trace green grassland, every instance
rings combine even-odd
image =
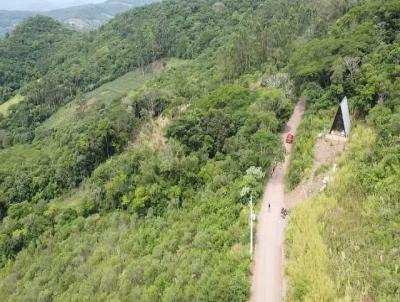
[[[75,100],[62,107],[37,129],[37,133],[47,133],[73,127],[79,121],[85,120],[85,115],[89,115],[91,107],[96,109],[102,106],[111,106],[112,101],[117,101],[122,107],[122,98],[131,92],[140,87],[160,73],[163,69],[155,70],[149,66],[143,70],[137,69],[122,76],[111,82],[107,83],[92,91],[86,94],[79,100]],[[46,155],[54,145],[53,137],[46,137],[42,134],[33,144],[17,145],[14,147],[0,151],[0,159],[3,164],[0,168],[8,169],[10,165],[22,164],[29,161],[36,162],[39,158],[38,154]],[[10,106],[16,105],[23,100],[23,96],[17,95],[4,104],[0,105],[0,113],[5,113]],[[180,60],[172,60],[167,66],[170,66]],[[87,107],[85,114],[81,115],[82,107]]]
[[[18,94],[9,100],[2,104],[0,104],[0,114],[4,115],[2,116],[7,116],[8,114],[9,109],[18,104],[22,101],[23,101],[24,97],[23,96]]]
[[[46,146],[34,145],[17,145],[10,148],[4,150],[0,150],[0,162],[2,163],[0,166],[0,171],[6,172],[10,169],[18,169],[19,166],[24,165],[33,166],[42,159],[46,156],[47,152]]]
[[[369,297],[376,297],[378,301],[397,301],[399,297],[399,276],[398,271],[399,247],[399,239],[397,235],[400,225],[398,214],[398,203],[395,199],[399,192],[398,182],[399,170],[393,167],[399,162],[393,157],[396,151],[395,146],[385,150],[385,154],[377,155],[375,150],[382,147],[376,147],[377,135],[375,131],[362,125],[353,132],[349,149],[340,162],[340,169],[327,191],[295,209],[289,223],[286,237],[288,262],[285,268],[289,278],[288,301],[330,301],[340,297],[345,301],[353,301]],[[380,173],[380,178],[375,180],[362,178],[369,173]],[[386,172],[381,171],[385,162],[387,166]],[[379,159],[371,162],[371,154]]]
[[[47,131],[53,129],[69,127],[72,123],[78,119],[82,119],[82,116],[89,114],[94,108],[105,107],[110,106],[113,101],[122,102],[122,98],[143,85],[148,81],[155,78],[165,68],[171,68],[180,62],[176,59],[159,61],[158,64],[153,64],[142,69],[138,68],[112,81],[102,85],[96,89],[81,96],[75,100],[62,107],[40,126],[37,131]],[[161,65],[161,67],[153,67],[157,65]]]

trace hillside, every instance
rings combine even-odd
[[[272,164],[285,158],[280,136],[299,96],[306,100],[306,116],[300,127],[304,129],[337,105],[337,101],[344,93],[349,97],[353,116],[360,125],[337,175],[346,175],[321,196],[293,212],[287,234],[288,301],[316,301],[359,298],[361,291],[373,299],[396,300],[396,221],[398,189],[398,56],[399,6],[395,0],[382,2],[375,0],[359,2],[297,0],[225,1],[179,1],[171,0],[136,8],[118,15],[100,28],[88,33],[71,31],[49,17],[34,17],[23,22],[0,43],[0,226],[0,297],[5,301],[248,301],[250,286],[250,268],[248,222],[248,201],[251,194],[257,207]],[[288,178],[294,188],[309,171],[299,158],[312,152],[314,134],[303,129],[296,138]],[[353,252],[354,246],[344,244],[356,239],[369,247],[361,256]],[[372,260],[366,271],[360,263],[364,256]],[[353,70],[344,64],[348,58],[354,58]],[[342,253],[351,260],[351,267],[342,261]],[[371,219],[379,226],[376,230],[368,223]]]
[[[24,11],[26,12],[14,11],[10,11],[0,10],[0,35],[1,39],[3,37],[8,33],[15,29],[16,25],[25,19],[33,16],[33,12]]]
[[[55,9],[46,9],[38,11],[8,10],[0,10],[0,37],[1,37],[10,32],[20,23],[25,19],[37,15],[44,15],[55,19],[62,23],[66,26],[76,30],[92,30],[97,28],[111,19],[111,18],[120,13],[135,7],[157,2],[159,0],[109,0],[102,3],[79,5]],[[42,3],[36,6],[44,5],[45,8],[47,6]]]
[[[13,96],[24,84],[39,78],[51,69],[54,58],[58,51],[60,45],[73,36],[73,32],[65,28],[59,23],[50,18],[42,16],[38,16],[25,21],[6,39],[0,41],[0,64],[1,68],[0,73],[0,104],[3,103]]]
[[[398,262],[400,256],[398,231],[400,227],[399,213],[400,121],[399,77],[400,47],[398,34],[400,5],[397,1],[368,1],[364,4],[351,10],[334,25],[328,35],[310,41],[294,52],[289,65],[298,82],[304,87],[303,95],[308,105],[308,115],[303,121],[306,130],[298,135],[288,177],[289,187],[296,186],[302,178],[306,176],[312,162],[312,150],[319,132],[331,125],[324,116],[333,106],[332,100],[339,99],[340,95],[347,95],[352,109],[353,122],[356,128],[350,138],[348,149],[339,162],[337,173],[332,166],[326,167],[333,179],[325,193],[318,194],[307,203],[296,208],[290,221],[287,234],[288,258],[286,269],[289,276],[288,301],[398,301],[400,297]],[[314,126],[314,131],[308,130]]]

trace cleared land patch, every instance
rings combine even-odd
[[[296,205],[297,203],[306,201],[313,195],[319,192],[320,189],[323,185],[324,178],[329,177],[335,172],[333,168],[334,165],[338,160],[345,149],[346,144],[341,142],[333,142],[324,138],[318,139],[314,148],[314,162],[308,177],[305,177],[301,183],[294,189],[285,195],[285,201],[288,207],[290,208]]]
[[[143,69],[136,69],[120,77],[113,81],[107,83],[90,92],[85,94],[66,105],[61,108],[46,121],[40,128],[41,131],[49,130],[66,126],[76,118],[79,118],[79,114],[88,114],[94,106],[100,104],[108,105],[115,100],[121,99],[131,91],[140,87],[158,75],[166,68],[176,63],[175,60],[161,60],[150,65]]]
[[[18,94],[6,102],[0,105],[0,114],[2,114],[5,116],[9,115],[8,114],[8,111],[11,106],[16,105],[21,102],[24,98],[24,97]]]
[[[34,166],[38,161],[45,160],[47,152],[43,147],[35,145],[29,145],[25,144],[23,145],[17,145],[0,151],[0,162],[2,163],[0,166],[0,172],[6,172],[10,169],[16,169],[20,168],[22,161],[27,165],[25,166]]]

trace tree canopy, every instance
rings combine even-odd
[[[322,251],[321,270],[296,254],[296,243],[307,241],[298,233],[292,232],[288,239],[290,261],[305,274],[289,271],[289,300],[305,301],[314,294],[309,276],[319,276],[319,282],[326,282],[322,292],[334,298],[358,299],[363,292],[373,299],[395,299],[398,291],[395,273],[397,224],[399,113],[399,1],[352,1],[330,0],[184,1],[170,0],[133,9],[119,15],[100,28],[88,33],[73,32],[48,17],[31,18],[19,26],[7,37],[0,40],[0,103],[9,102],[14,95],[21,101],[7,107],[7,115],[0,115],[0,296],[6,301],[122,300],[127,301],[247,301],[249,292],[248,217],[248,192],[258,201],[272,162],[284,159],[280,133],[290,115],[297,95],[303,95],[307,102],[307,113],[299,135],[304,143],[294,147],[294,167],[289,178],[295,187],[307,166],[314,136],[308,129],[345,94],[349,97],[353,116],[366,121],[368,149],[362,151],[357,139],[349,152],[349,177],[355,180],[338,185],[337,193],[323,197],[334,202],[313,212],[315,241],[309,243]],[[353,230],[363,241],[356,246],[369,246],[362,255],[372,260],[367,267],[352,249],[356,245],[345,246]],[[340,260],[341,250],[352,260],[350,275]],[[355,192],[356,206],[350,207],[345,192]],[[353,228],[348,227],[356,213],[358,219]],[[337,219],[337,207],[345,213]],[[303,230],[294,220],[293,229]]]

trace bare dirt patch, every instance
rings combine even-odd
[[[336,141],[332,141],[324,138],[317,140],[316,146],[314,152],[314,169],[318,169],[322,164],[329,164],[335,162],[344,150],[346,143],[344,142]]]
[[[158,74],[160,73],[166,68],[167,64],[167,60],[165,59],[159,59],[161,60],[154,61],[154,62],[150,64],[150,69],[153,73]]]
[[[254,83],[250,83],[249,85],[249,88],[252,90],[256,90],[260,88],[262,83],[262,81],[260,80]]]
[[[97,99],[96,97],[94,97],[90,98],[87,102],[83,102],[80,108],[79,109],[84,113],[88,113],[92,108],[98,100]]]
[[[345,149],[346,145],[345,142],[329,140],[325,138],[318,139],[314,149],[314,163],[310,175],[306,178],[293,190],[285,194],[285,202],[288,208],[292,208],[297,204],[306,201],[313,195],[319,192],[324,184],[324,180],[329,179],[332,169],[339,157]]]

